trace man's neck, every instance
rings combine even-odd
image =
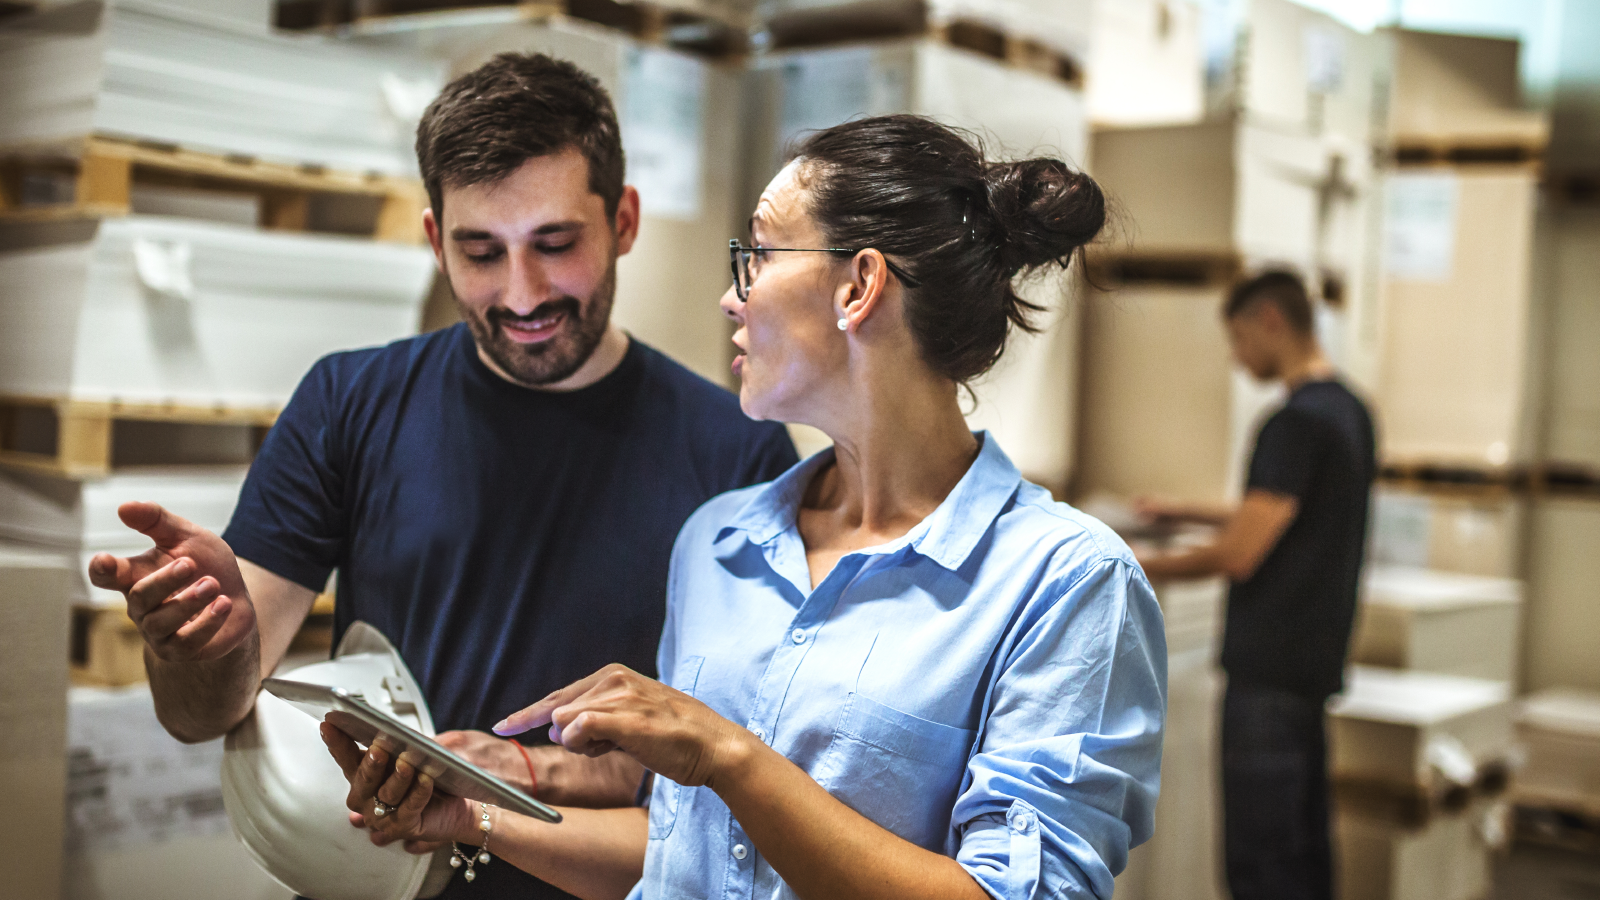
[[[1294,348],[1285,354],[1279,367],[1280,377],[1290,392],[1311,381],[1328,380],[1336,376],[1336,369],[1327,358],[1316,341],[1312,339],[1305,344]]]

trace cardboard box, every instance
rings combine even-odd
[[[433,279],[434,260],[426,248],[332,236],[312,236],[153,216],[133,216],[83,223],[59,242],[0,253],[0,392],[37,397],[178,404],[205,407],[272,407],[284,405],[311,364],[328,352],[379,344],[415,333],[422,302]]]
[[[0,545],[0,791],[4,791],[6,815],[0,818],[0,871],[4,871],[7,896],[49,898],[60,897],[63,873],[64,803],[66,776],[67,606],[71,573],[61,556]]]
[[[1096,0],[1085,84],[1089,119],[1098,126],[1132,126],[1199,122],[1205,112],[1204,59],[1200,8],[1187,0]]]
[[[1074,493],[1082,497],[1100,492],[1125,497],[1152,495],[1219,502],[1239,495],[1260,425],[1282,403],[1282,388],[1257,383],[1233,365],[1220,313],[1228,286],[1157,283],[1125,283],[1094,294],[1084,306],[1080,446]]]
[[[1524,569],[1522,560],[1527,506],[1524,498],[1507,490],[1455,491],[1441,488],[1430,490],[1422,486],[1386,483],[1375,489],[1371,511],[1369,562],[1499,578],[1519,578]]]
[[[355,172],[416,173],[412,146],[416,121],[442,84],[438,67],[419,57],[380,53],[320,36],[284,36],[210,17],[200,23],[192,14],[170,7],[83,0],[32,15],[7,18],[0,33],[0,145],[36,144],[76,140],[91,134],[109,134],[220,154],[237,154],[294,164],[316,164]]]
[[[1594,365],[1594,348],[1600,345],[1600,206],[1556,203],[1537,238],[1543,245],[1540,262],[1549,261],[1549,314],[1546,381],[1547,391],[1542,455],[1549,461],[1584,468],[1600,476],[1600,366]]]
[[[67,796],[68,832],[63,900],[98,900],[109,896],[125,900],[208,900],[219,895],[219,885],[225,885],[226,896],[252,900],[288,900],[293,894],[272,880],[253,861],[231,831],[221,795],[222,739],[187,746],[168,735],[157,720],[147,685],[122,688],[71,688],[67,747],[70,761]]]
[[[1494,852],[1503,847],[1508,811],[1503,804],[1480,801],[1462,812],[1433,819],[1423,827],[1410,827],[1341,810],[1335,817],[1336,884],[1343,900],[1485,900],[1492,887],[1491,859]]]
[[[1538,355],[1531,345],[1531,253],[1538,172],[1531,166],[1486,164],[1472,166],[1400,169],[1387,176],[1386,277],[1382,284],[1384,349],[1377,393],[1382,458],[1391,462],[1417,462],[1488,468],[1530,461],[1533,405],[1529,397],[1530,369]]]
[[[824,49],[774,53],[757,59],[749,79],[746,208],[752,208],[762,189],[786,160],[786,148],[805,132],[838,124],[856,116],[908,112],[932,116],[985,135],[991,155],[1006,157],[1053,154],[1081,166],[1087,152],[1083,94],[1057,79],[1010,67],[930,39],[905,39]],[[1014,335],[998,368],[974,385],[977,403],[968,420],[972,427],[990,429],[1026,477],[1053,488],[1064,488],[1071,471],[1078,318],[1071,314],[1076,292],[1073,278],[1050,268],[1017,286],[1019,293],[1051,311],[1037,320],[1048,329],[1038,336]]]
[[[1329,702],[1330,776],[1335,780],[1363,786],[1381,786],[1398,794],[1429,796],[1474,783],[1487,767],[1503,763],[1509,756],[1512,742],[1511,693],[1508,683],[1420,672],[1353,666],[1347,678],[1346,691]]]
[[[1332,158],[1323,141],[1290,130],[1265,127],[1232,118],[1195,125],[1096,129],[1092,144],[1093,173],[1119,206],[1129,248],[1109,247],[1110,251],[1160,257],[1224,255],[1288,264],[1310,272],[1318,258],[1319,218],[1318,185],[1328,176]]]
[[[1338,136],[1351,152],[1367,144],[1371,138],[1373,107],[1383,61],[1383,40],[1372,34],[1355,31],[1335,17],[1288,0],[1248,0],[1237,12],[1240,18],[1232,78],[1237,91],[1228,107],[1242,111],[1252,121],[1300,130],[1310,134]]]
[[[1523,109],[1520,87],[1519,42],[1515,39],[1450,34],[1389,28],[1377,33],[1387,45],[1388,83],[1392,86],[1388,100],[1388,140],[1398,145],[1415,144],[1465,147],[1507,145],[1537,148],[1548,142],[1549,124],[1545,113]]]
[[[1565,686],[1600,691],[1600,653],[1596,653],[1594,636],[1600,633],[1600,532],[1600,498],[1566,497],[1535,498],[1530,511],[1531,526],[1528,544],[1527,628],[1524,652],[1525,687],[1532,691]]]
[[[1525,760],[1513,777],[1513,797],[1518,804],[1600,817],[1600,692],[1570,688],[1550,688],[1523,698],[1517,703],[1516,722],[1517,738],[1523,750]]]
[[[1508,682],[1517,680],[1521,632],[1522,582],[1514,580],[1463,575],[1413,568],[1378,565],[1368,567],[1364,575],[1361,605],[1350,657],[1355,664],[1389,667]]]

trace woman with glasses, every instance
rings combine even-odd
[[[1068,262],[1102,228],[1105,203],[1095,182],[1056,159],[991,162],[968,137],[921,117],[860,119],[813,135],[765,191],[751,220],[752,244],[731,246],[735,284],[720,302],[734,323],[741,405],[749,416],[819,427],[836,443],[772,482],[714,497],[685,524],[674,549],[658,682],[614,665],[511,715],[495,730],[508,735],[547,725],[552,739],[579,753],[627,752],[654,774],[646,809],[566,810],[563,824],[550,825],[431,791],[431,780],[328,732],[330,747],[352,780],[351,807],[380,843],[403,838],[418,852],[444,840],[489,845],[492,853],[584,898],[1107,898],[1131,848],[1152,833],[1165,706],[1165,650],[1160,611],[1128,549],[1109,530],[1024,480],[991,435],[968,430],[959,405],[960,388],[996,364],[1013,329],[1030,330],[1038,308],[1012,291],[1017,275]]]

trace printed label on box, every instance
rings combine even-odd
[[[702,139],[707,85],[704,63],[678,53],[647,47],[629,49],[624,70],[621,121],[628,180],[639,192],[643,215],[680,220],[693,220],[701,216],[703,187]]]
[[[1386,187],[1385,264],[1388,276],[1398,280],[1444,282],[1452,277],[1459,185],[1455,176],[1441,173],[1404,173],[1390,176]]]

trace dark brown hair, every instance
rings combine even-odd
[[[961,385],[989,370],[1001,356],[1012,326],[1033,333],[1032,315],[1044,309],[1017,296],[1012,283],[1017,274],[1053,263],[1064,266],[1099,232],[1105,220],[1105,200],[1096,182],[1057,159],[1040,158],[1009,162],[987,160],[980,139],[922,116],[896,115],[855,120],[811,135],[798,148],[812,215],[832,247],[875,248],[894,259],[921,286],[907,290],[906,317],[924,359],[937,372]]]
[[[576,147],[589,163],[589,189],[603,199],[608,217],[615,215],[623,191],[625,162],[616,114],[610,97],[595,78],[571,63],[539,54],[501,53],[477,69],[452,81],[427,108],[417,130],[416,149],[421,175],[436,217],[442,218],[442,188],[497,182],[531,159]]]
[[[1232,289],[1225,304],[1223,314],[1225,319],[1230,319],[1248,312],[1262,302],[1269,302],[1277,308],[1294,331],[1302,336],[1312,334],[1314,329],[1313,308],[1306,288],[1300,276],[1286,269],[1271,269],[1239,282]]]

